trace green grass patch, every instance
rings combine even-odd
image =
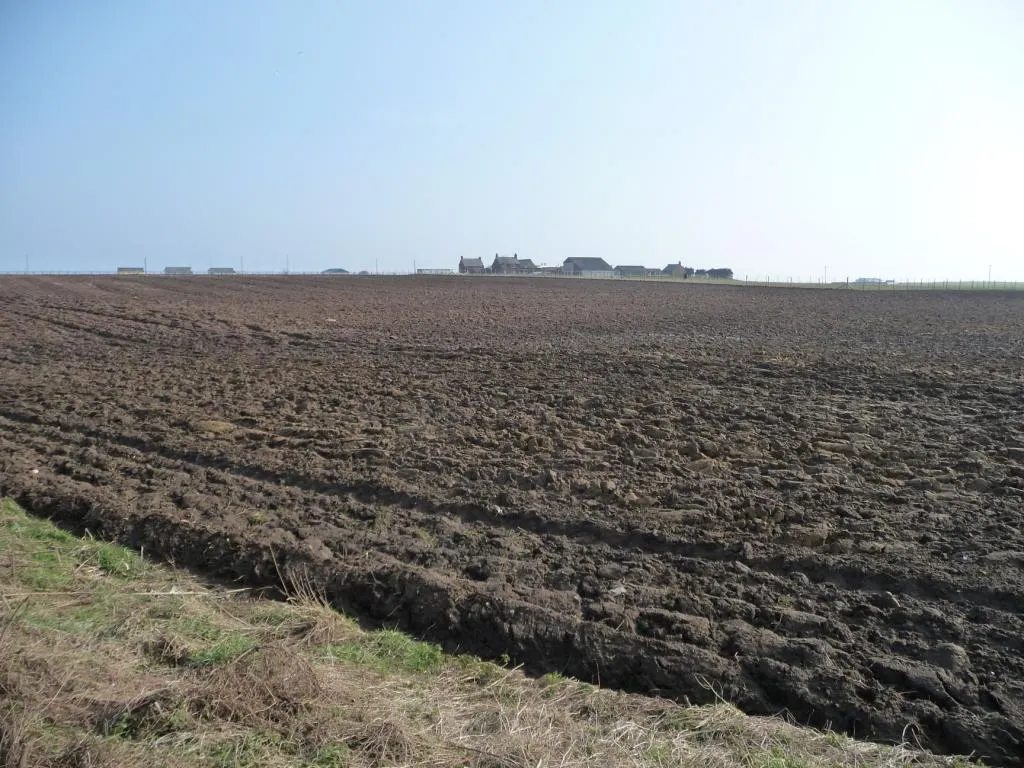
[[[201,667],[210,667],[221,666],[237,659],[244,654],[254,649],[257,645],[256,640],[250,636],[242,634],[226,635],[226,637],[212,645],[189,654],[189,662],[192,666]]]
[[[219,642],[225,636],[225,630],[215,622],[212,616],[204,612],[197,615],[184,615],[170,618],[169,625],[177,632],[190,639],[215,643]]]
[[[10,499],[4,499],[0,508],[0,551],[8,552],[14,561],[11,569],[14,581],[27,589],[43,591],[65,590],[81,576],[83,567],[96,566],[103,574],[128,579],[140,577],[146,569],[143,560],[137,553],[119,545],[75,537],[48,520],[31,517]]]
[[[128,579],[135,578],[141,575],[144,569],[144,564],[141,558],[134,552],[124,547],[112,544],[101,544],[97,550],[98,567],[107,575]]]
[[[312,757],[307,764],[307,768],[345,768],[351,763],[351,750],[344,744],[330,745],[320,748]]]
[[[334,644],[327,646],[329,652],[334,658],[351,663],[369,666],[384,674],[398,674],[411,672],[422,674],[434,673],[442,669],[449,660],[437,645],[414,640],[398,631],[385,629],[372,632],[353,641]]]
[[[278,733],[260,729],[254,729],[233,740],[212,745],[209,749],[204,763],[219,768],[261,768],[269,763],[279,764],[281,757],[288,754],[289,750]]]

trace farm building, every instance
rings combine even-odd
[[[219,276],[232,275],[236,274],[234,268],[230,267],[211,267],[208,271],[209,275]]]
[[[143,267],[118,267],[116,274],[119,275],[141,275],[146,273]]]
[[[349,274],[348,270],[341,268],[330,268],[323,271],[322,274],[329,275],[345,275]]]
[[[512,257],[496,255],[489,272],[495,274],[531,274],[537,271],[537,267],[531,259],[520,259],[516,253]]]
[[[581,277],[604,278],[614,277],[615,273],[612,267],[603,258],[587,257],[572,257],[564,261],[562,270],[563,274]]]
[[[460,274],[483,274],[487,271],[481,258],[471,258],[461,257],[458,270]]]
[[[618,277],[641,277],[646,275],[648,271],[646,267],[640,266],[617,266],[614,271]]]
[[[675,264],[669,264],[662,270],[662,274],[671,277],[688,278],[694,275],[695,270],[693,268],[684,266],[679,262]]]
[[[170,266],[164,269],[164,275],[175,275],[179,276],[186,275],[192,275],[193,273],[191,267],[183,266],[174,267]]]
[[[415,274],[426,275],[448,275],[453,274],[453,270],[444,268],[418,268]]]
[[[496,254],[493,262],[490,268],[491,273],[496,274],[511,274],[516,271],[516,264],[517,258],[508,256],[500,256]]]

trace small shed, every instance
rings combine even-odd
[[[614,269],[603,258],[589,257],[572,257],[564,261],[562,270],[563,274],[580,277],[603,278],[610,278],[615,276]]]
[[[119,275],[141,275],[145,274],[145,269],[142,267],[118,267],[116,274]]]
[[[192,275],[193,273],[191,267],[185,266],[169,266],[164,269],[164,275],[173,275],[177,276]]]
[[[644,277],[648,271],[646,267],[642,266],[624,265],[626,266],[617,266],[614,271],[618,277]]]
[[[211,267],[208,271],[208,275],[218,276],[235,275],[236,273],[234,267]]]

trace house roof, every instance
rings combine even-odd
[[[494,260],[494,264],[500,264],[515,265],[518,261],[517,257],[505,256],[496,256]]]
[[[588,257],[573,257],[565,260],[566,265],[570,264],[581,271],[612,271],[612,267],[602,258]]]
[[[532,269],[536,269],[536,266],[532,259],[520,259],[516,262],[520,268]]]
[[[484,265],[482,258],[477,257],[475,258],[468,258],[462,257],[459,263],[466,267],[483,267]]]
[[[647,268],[643,266],[631,265],[621,265],[614,268],[619,271],[639,272],[643,272],[647,270]]]
[[[662,271],[666,274],[671,274],[679,272],[683,272],[687,269],[681,263],[667,265]]]

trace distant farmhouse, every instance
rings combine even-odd
[[[503,274],[507,275],[520,274],[531,274],[537,271],[537,267],[531,259],[519,259],[518,255],[508,256],[501,256],[496,254],[490,269],[491,274]]]
[[[687,267],[678,262],[679,263],[667,265],[662,271],[662,274],[671,277],[687,279],[695,274],[695,270],[691,267]]]
[[[613,268],[603,258],[587,257],[573,257],[565,260],[562,269],[562,274],[580,277],[603,278],[610,278],[616,276]]]
[[[177,276],[192,275],[193,273],[191,267],[185,266],[169,266],[164,269],[164,275],[173,275]]]
[[[212,276],[220,276],[235,275],[236,273],[234,267],[212,267],[208,269],[208,274]]]
[[[118,267],[116,274],[119,275],[141,275],[145,274],[145,269],[142,267]]]
[[[461,257],[458,270],[460,274],[484,274],[487,270],[481,258],[471,258]]]

